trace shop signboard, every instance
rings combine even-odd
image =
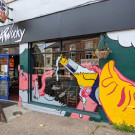
[[[6,42],[9,40],[14,40],[15,43],[21,42],[22,39],[24,35],[25,31],[25,29],[21,29],[17,27],[19,26],[14,27],[14,24],[12,24],[12,25],[7,27],[4,29],[0,31],[0,42],[3,42],[1,43]]]
[[[3,1],[5,0],[0,0],[0,22],[4,23],[6,20],[8,16],[9,12],[8,13],[8,8],[5,2]]]

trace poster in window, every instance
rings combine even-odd
[[[10,68],[14,67],[14,58],[10,58],[9,61],[9,67],[12,67]]]

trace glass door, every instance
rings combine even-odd
[[[4,56],[0,55],[0,99],[4,99],[8,100],[9,96],[9,56]]]

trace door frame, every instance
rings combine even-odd
[[[2,77],[1,76],[2,80],[7,80],[7,96],[6,97],[0,96],[0,100],[1,99],[9,100],[9,82],[10,78],[9,73],[9,56],[12,55],[19,55],[19,53],[13,53],[11,54],[0,54],[0,57],[7,57],[8,61],[7,65],[8,63],[7,72],[7,77]]]

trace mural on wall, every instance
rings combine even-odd
[[[71,73],[74,75],[77,80],[78,84],[80,88],[79,97],[80,95],[80,100],[76,108],[76,109],[88,111],[93,112],[95,112],[96,109],[98,104],[99,104],[98,92],[95,92],[99,90],[98,87],[99,80],[98,75],[100,71],[101,70],[97,67],[99,66],[93,66],[90,62],[88,63],[84,63],[80,65],[79,65],[75,62],[69,58],[67,59],[61,56],[57,58],[59,59],[61,64]],[[77,118],[79,118],[89,120],[90,118],[90,116],[83,115],[81,114],[71,113],[70,117]],[[97,85],[94,85],[95,84]]]
[[[44,89],[45,91],[46,83],[46,78],[52,76],[52,75],[54,72],[54,70],[51,70],[47,71],[43,74],[41,78],[42,84],[41,88],[39,90],[38,87],[38,75],[34,76],[36,75],[32,75],[32,81],[34,84],[33,89],[34,87],[35,95],[34,93],[34,98],[38,99],[41,97],[39,96],[44,96],[45,94]]]
[[[135,126],[134,114],[135,108],[135,85],[134,73],[135,65],[133,64],[135,60],[133,56],[135,56],[135,52],[132,46],[135,46],[135,40],[129,40],[125,42],[125,36],[126,32],[124,33],[119,32],[113,33],[107,33],[106,37],[106,41],[109,47],[113,53],[109,54],[108,58],[104,60],[100,59],[100,67],[93,65],[89,62],[83,63],[80,65],[75,62],[69,58],[68,59],[61,56],[60,55],[56,61],[56,70],[50,70],[46,71],[42,74],[41,79],[42,84],[40,90],[39,88],[38,75],[33,73],[32,78],[32,88],[33,86],[32,95],[32,101],[59,106],[63,106],[63,103],[59,101],[56,101],[54,96],[51,96],[44,92],[46,85],[46,78],[51,76],[55,73],[57,82],[59,80],[58,76],[59,70],[58,63],[64,66],[77,80],[79,87],[79,95],[80,99],[75,109],[82,110],[91,112],[95,112],[97,107],[104,111],[107,117],[111,122],[121,124],[124,120],[126,124]],[[19,69],[20,79],[21,82],[19,83],[20,87],[20,101],[27,102],[28,98],[28,76],[27,72],[22,71],[24,70]],[[89,120],[90,116],[74,113],[70,113],[69,117],[82,119]],[[66,115],[65,112],[61,115],[63,116]],[[128,64],[124,61],[129,61]],[[113,41],[117,39],[119,41]],[[114,63],[115,60],[116,66]],[[129,54],[130,51],[130,56]]]
[[[100,74],[99,92],[99,96],[101,103],[103,109],[107,116],[110,121],[114,123],[121,124],[124,122],[128,125],[132,125],[135,126],[135,121],[134,117],[135,109],[135,84],[134,73],[135,65],[133,64],[135,61],[134,57],[135,55],[135,49],[134,51],[135,43],[135,37],[134,39],[135,34],[135,30],[131,30],[127,30],[107,33],[106,37],[106,41],[109,47],[112,51],[113,52],[108,58],[104,60],[100,59],[100,68],[102,68],[101,75]],[[115,68],[115,64],[116,62],[116,66]],[[128,60],[128,65],[127,63]],[[131,79],[126,79],[129,78]]]
[[[100,106],[100,103],[102,107],[107,116],[110,121],[111,122],[121,124],[122,124],[124,120],[126,124],[131,125],[135,125],[134,115],[135,111],[135,82],[132,81],[123,76],[116,68],[114,65],[114,61],[111,61],[106,64],[105,65],[101,71],[98,66],[94,66],[90,63],[85,63],[81,64],[81,66],[74,62],[70,59],[66,59],[61,56],[61,58],[60,63],[74,75],[77,79],[78,83],[80,87],[80,91],[79,95],[81,100],[80,101],[77,106],[76,109],[80,109],[93,112],[95,111],[97,104],[94,104],[97,102]],[[98,91],[98,87],[94,92],[94,95],[96,100],[92,100],[95,98],[90,98],[90,96],[93,90],[92,87],[96,80],[98,76],[98,73],[100,77],[99,89]],[[87,119],[87,120],[91,117],[89,116],[83,116],[78,114],[72,113],[69,117]],[[99,96],[100,102],[98,99]]]
[[[45,82],[46,78],[52,75],[54,71],[55,70],[49,70],[51,71],[47,71],[42,75],[42,79],[41,80],[43,85],[42,86],[39,90],[38,87],[38,75],[36,74],[32,74],[32,88],[34,88],[34,94],[35,92],[34,97],[34,98],[38,99],[41,97],[39,96],[44,96],[45,95],[44,91],[46,83]],[[23,91],[28,90],[28,74],[21,69],[20,70],[20,66],[18,67],[19,75],[19,89]]]
[[[23,103],[27,103],[28,101],[28,76],[27,71],[28,73],[27,69],[28,63],[27,65],[28,61],[28,44],[22,44],[19,46],[20,60],[20,65],[23,65],[23,70],[20,69],[20,66],[18,66],[19,76],[19,98],[18,105],[22,105]]]
[[[111,122],[121,124],[122,124],[124,120],[126,124],[131,125],[135,125],[135,120],[134,116],[135,112],[135,82],[133,82],[125,77],[118,71],[114,65],[114,61],[110,61],[103,67],[100,78],[100,82],[99,86],[100,88],[99,95],[102,106],[106,114]]]
[[[38,75],[36,74],[32,74],[32,90],[33,88],[32,92],[33,98],[32,96],[33,101],[44,103],[53,104],[60,106],[62,106],[62,103],[59,102],[54,100],[54,97],[50,96],[44,92],[46,85],[46,78],[52,76],[52,75],[54,72],[54,70],[50,70],[48,71],[47,71],[43,74],[41,78],[42,84],[41,88],[39,90],[38,85]],[[28,87],[28,73],[24,72],[23,71],[22,69],[18,68],[19,74],[19,90],[20,88],[19,95],[19,104],[21,105],[22,100],[24,102],[28,102],[28,91],[27,93]],[[30,78],[30,75],[29,76]]]
[[[27,44],[24,44],[20,45],[20,65],[22,65],[23,69],[20,69],[20,66],[18,67],[19,75],[19,100],[18,104],[21,105],[25,104],[23,103],[28,103],[28,72],[27,74],[28,70],[28,46]],[[55,101],[54,97],[51,96],[47,94],[45,94],[44,89],[45,91],[46,83],[46,78],[52,76],[52,75],[54,72],[54,70],[51,70],[47,71],[43,74],[41,78],[42,86],[39,90],[38,86],[39,84],[38,79],[38,75],[36,74],[32,74],[32,97],[33,101],[49,104],[54,104],[58,106],[62,106],[63,104],[61,102],[57,101]],[[57,109],[56,113],[59,112]],[[29,77],[30,79],[30,74]]]

